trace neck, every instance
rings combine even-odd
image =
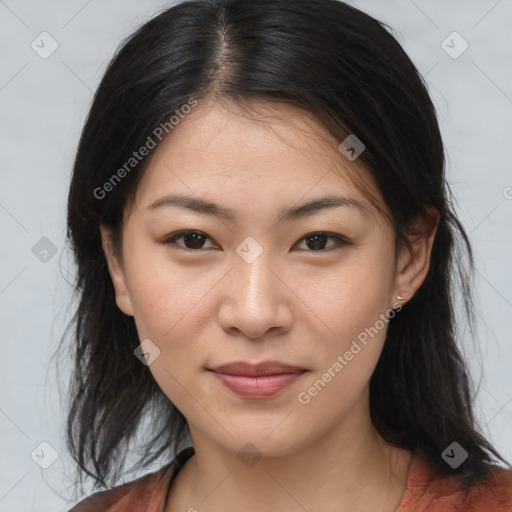
[[[215,443],[211,439],[191,429],[191,436],[196,453],[180,472],[172,488],[181,489],[173,492],[173,510],[192,510],[214,512],[225,511],[228,503],[230,509],[243,509],[247,512],[267,510],[296,511],[300,509],[311,510],[394,512],[398,506],[405,490],[411,457],[411,453],[386,444],[370,422],[368,413],[353,410],[340,424],[334,425],[310,444],[304,443],[301,448],[280,456],[264,456],[249,467],[240,461],[236,453]]]

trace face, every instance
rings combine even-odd
[[[125,211],[121,262],[112,255],[105,230],[102,234],[118,305],[125,313],[134,316],[140,340],[151,340],[149,351],[161,351],[148,367],[161,389],[187,419],[190,429],[235,452],[250,441],[263,453],[285,454],[314,442],[327,431],[341,424],[357,406],[367,407],[369,381],[383,347],[387,325],[403,287],[414,292],[424,277],[422,261],[428,259],[429,245],[420,244],[424,258],[395,260],[393,230],[349,177],[355,170],[383,209],[387,207],[368,173],[355,162],[348,161],[338,150],[338,143],[319,124],[287,105],[260,110],[276,118],[256,119],[232,107],[226,108],[214,103],[200,104],[178,124],[155,152],[137,190],[135,200]],[[229,363],[244,362],[252,365],[271,360],[302,370],[273,369],[274,377],[229,377],[210,370]],[[171,195],[214,203],[219,208],[179,205]],[[337,199],[305,210],[298,207],[328,196]]]

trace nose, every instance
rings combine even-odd
[[[285,280],[278,271],[273,269],[271,263],[263,252],[255,261],[248,263],[241,258],[235,256],[234,267],[228,275],[226,281],[222,301],[219,309],[218,318],[221,327],[230,334],[236,335],[241,333],[251,339],[265,338],[284,334],[290,330],[293,322],[293,315],[290,302],[294,296],[285,284]]]

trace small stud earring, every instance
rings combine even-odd
[[[402,300],[405,298],[399,295],[397,297],[398,300]]]

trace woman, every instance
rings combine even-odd
[[[472,310],[466,267],[471,268],[471,247],[453,210],[444,173],[444,151],[435,111],[420,75],[385,25],[349,5],[333,0],[199,0],[180,3],[150,20],[123,44],[108,68],[96,94],[78,148],[68,202],[69,235],[77,261],[79,305],[75,319],[75,376],[68,422],[68,446],[79,467],[102,488],[118,480],[130,442],[146,420],[138,469],[163,456],[169,460],[160,470],[86,498],[72,510],[147,511],[303,510],[418,511],[512,510],[512,472],[493,463],[492,456],[508,464],[477,430],[473,415],[469,375],[458,346],[455,318],[456,285],[460,284],[469,324]]]

